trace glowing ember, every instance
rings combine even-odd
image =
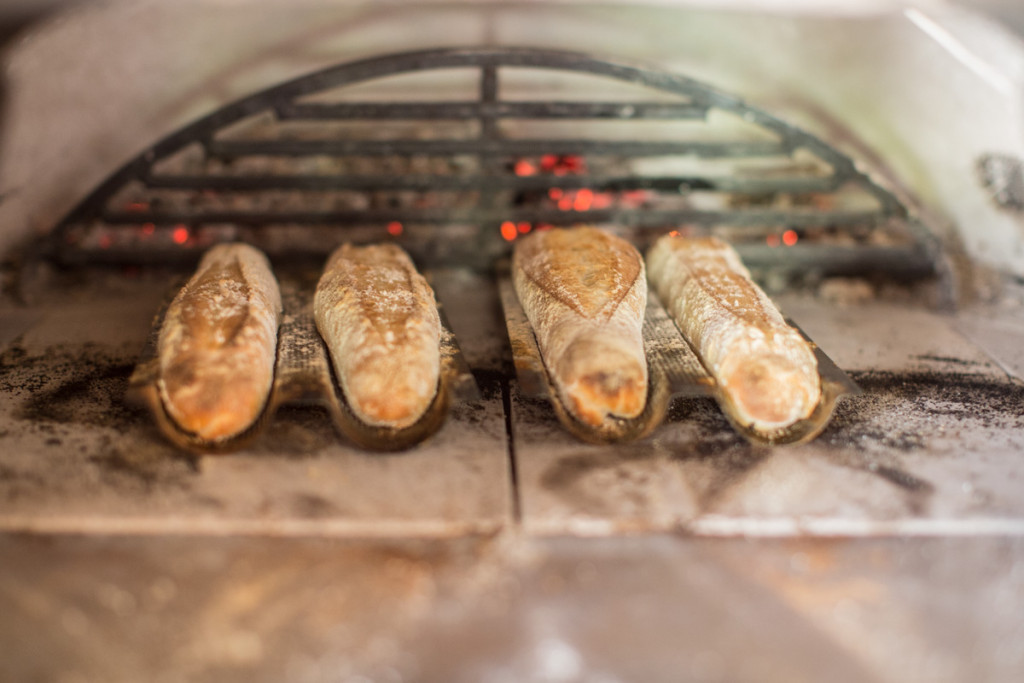
[[[797,243],[798,239],[798,234],[793,230],[786,230],[782,236],[782,242],[787,246],[792,246]]]
[[[778,235],[772,234],[766,237],[766,244],[770,247],[777,247],[780,243],[780,239]]]
[[[612,203],[613,199],[610,193],[596,193],[593,198],[593,208],[598,209],[608,208]]]
[[[525,234],[530,232],[533,226],[528,222],[521,222],[517,224],[517,229],[520,234]]]
[[[669,236],[674,237],[679,237],[681,233],[677,230],[674,230],[670,231]]]
[[[568,171],[576,173],[583,172],[585,169],[585,164],[582,156],[570,155],[562,157],[562,164],[566,169]]]
[[[506,221],[501,224],[500,230],[502,237],[507,241],[512,241],[516,239],[518,232],[516,224],[510,221]]]
[[[546,154],[541,157],[539,166],[541,171],[559,176],[570,174],[576,174],[584,172],[586,167],[582,157],[574,155],[562,155]]]
[[[518,176],[528,176],[533,175],[537,172],[537,168],[530,161],[523,159],[516,161],[514,168],[514,173]]]
[[[177,225],[172,232],[172,238],[175,243],[179,245],[185,244],[189,238],[189,229],[183,225]]]
[[[130,202],[125,205],[125,209],[128,211],[144,211],[149,209],[149,202],[139,201],[137,202]]]
[[[583,188],[577,191],[573,206],[576,211],[585,211],[590,209],[593,201],[593,191],[587,188]]]
[[[572,209],[574,204],[574,199],[570,196],[563,196],[558,202],[558,208],[563,211],[568,211]]]
[[[144,236],[151,236],[154,234],[156,227],[154,223],[146,223],[142,225],[141,231]]]
[[[548,192],[549,197],[553,200],[557,200],[563,197],[563,190],[560,188],[551,188]]]
[[[394,236],[398,236],[402,234],[403,230],[403,226],[401,222],[393,221],[387,224],[387,231],[390,235]]]

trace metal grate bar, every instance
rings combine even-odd
[[[496,102],[407,103],[370,102],[350,103],[303,103],[287,102],[275,106],[274,110],[279,120],[307,120],[320,121],[361,119],[370,120],[456,120],[480,118],[569,119],[604,119],[699,120],[705,118],[708,107],[687,103],[636,102],[558,102],[530,101]]]
[[[388,55],[332,67],[273,87],[230,104],[153,144],[101,184],[53,231],[51,252],[70,262],[89,252],[99,261],[156,259],[191,253],[222,233],[264,242],[272,256],[321,250],[346,238],[347,228],[355,239],[372,238],[376,231],[410,248],[429,246],[417,253],[429,263],[462,258],[461,264],[485,269],[517,238],[521,223],[563,225],[586,222],[631,226],[639,247],[658,229],[684,225],[743,228],[729,231],[752,266],[768,264],[779,271],[933,273],[941,257],[936,239],[893,193],[875,182],[849,158],[823,141],[735,97],[683,76],[618,64],[575,53],[524,48],[456,48]],[[383,102],[378,100],[331,103],[307,101],[310,95],[395,75],[450,68],[474,68],[479,78],[478,101]],[[499,79],[519,67],[593,76],[646,88],[672,99],[657,103],[637,94],[624,101],[500,101]],[[639,120],[703,121],[701,132],[688,140],[676,135],[608,139],[607,126],[586,129],[584,121]],[[415,191],[393,197],[398,207],[363,210],[340,191],[333,210],[312,210],[298,193],[343,190],[364,192]],[[280,122],[357,122],[374,124],[376,140],[341,138],[325,124],[315,140],[289,139]],[[608,192],[645,190],[650,197],[612,197],[586,211],[560,210],[550,201],[553,187]],[[662,175],[630,177],[631,161],[653,157],[682,157],[724,161],[726,178],[695,164],[663,167]],[[498,123],[503,119],[581,121],[567,139],[558,136],[563,127],[550,126],[535,138],[506,139]],[[469,133],[463,138],[423,139],[391,121],[465,121]],[[868,229],[883,230],[886,246],[835,247],[810,228],[827,228],[827,234],[848,232],[856,243]],[[236,138],[222,134],[239,121],[268,113],[266,139]],[[156,173],[156,167],[199,142],[207,158],[184,157],[186,173]],[[707,116],[710,109],[729,113],[762,133],[754,139]],[[251,202],[245,194],[271,190],[292,191],[280,210],[262,211],[274,201]],[[798,245],[775,249],[765,246],[764,236],[788,229],[802,231]],[[274,230],[277,226],[316,228],[313,242],[297,244]],[[808,202],[757,202],[758,195],[822,193]],[[180,245],[176,228],[215,225],[240,229],[194,232]],[[872,197],[871,209],[850,210],[846,190]],[[798,149],[814,157],[828,175],[822,177],[793,157]],[[678,197],[688,191],[730,193],[707,203]],[[776,169],[738,169],[746,159],[779,160]],[[448,160],[452,175],[437,174],[423,156]],[[224,175],[223,161],[245,167],[244,175]],[[430,192],[470,192],[456,202]],[[160,190],[177,190],[186,197],[167,198]],[[435,226],[428,230],[403,230],[416,225]],[[376,162],[354,161],[359,158],[385,157]],[[509,231],[506,221],[516,221],[516,233]],[[520,167],[516,161],[545,161]]]
[[[883,272],[899,279],[912,280],[928,277],[936,274],[932,254],[920,245],[900,246],[881,246],[863,245],[851,246],[799,244],[787,247],[770,247],[763,244],[739,244],[735,246],[744,263],[752,268],[794,272],[812,272],[835,276],[849,276],[872,272]]]
[[[499,81],[498,70],[494,64],[485,63],[481,66],[479,98],[485,111],[493,108],[498,101]],[[482,149],[492,145],[500,145],[503,137],[496,118],[487,114],[480,116],[479,142]],[[479,191],[478,207],[486,214],[495,215],[504,208],[500,190],[493,185],[485,184]],[[502,159],[497,156],[483,156],[480,160],[480,179],[490,179],[508,175]],[[496,218],[482,218],[476,241],[480,250],[486,251],[500,220]]]
[[[822,177],[789,177],[785,176],[765,178],[683,176],[599,176],[541,175],[521,176],[509,175],[488,177],[443,175],[251,175],[150,175],[143,181],[148,188],[159,189],[208,190],[239,192],[274,190],[463,190],[484,189],[543,190],[553,188],[588,188],[598,191],[614,191],[643,189],[670,192],[685,190],[705,190],[754,194],[781,192],[801,193],[830,191],[835,189],[837,180],[834,176]]]
[[[480,89],[481,111],[479,118],[481,122],[481,138],[485,140],[496,140],[500,137],[496,125],[495,114],[491,112],[496,108],[498,93],[498,74],[495,65],[484,64],[481,71]]]
[[[508,208],[383,209],[313,212],[278,212],[218,211],[194,212],[175,211],[161,212],[109,212],[102,215],[101,220],[114,225],[178,225],[195,226],[207,224],[274,225],[299,224],[326,225],[368,225],[396,221],[412,224],[454,224],[514,221],[560,224],[587,222],[608,223],[612,222],[629,226],[673,226],[685,223],[703,225],[756,226],[803,228],[835,225],[854,226],[876,225],[881,220],[877,211],[824,211],[808,209],[804,211],[753,210],[713,211],[694,209],[663,210],[653,209],[609,209],[582,211],[564,211],[556,209],[512,207]]]
[[[935,269],[932,254],[919,246],[891,247],[800,244],[789,247],[771,247],[755,244],[738,244],[736,247],[744,263],[750,268],[798,275],[809,272],[830,276],[860,275],[867,272],[883,272],[894,278],[910,281],[934,275]],[[119,248],[93,249],[85,248],[63,249],[61,253],[66,263],[120,264],[125,262],[142,265],[192,263],[205,246],[179,248],[170,252],[132,248]],[[324,256],[321,250],[306,244],[290,246],[274,253],[284,261],[306,259],[321,262]],[[438,265],[461,264],[472,255],[480,256],[478,247],[466,243],[446,252],[449,261],[435,259]],[[415,258],[420,256],[415,245],[406,245]],[[261,247],[259,235],[253,235],[252,242]],[[490,257],[498,256],[491,250],[486,255]]]
[[[691,155],[703,158],[736,158],[782,156],[790,153],[786,146],[774,141],[681,142],[675,141],[654,142],[616,141],[584,139],[479,139],[419,140],[399,139],[395,140],[215,140],[208,143],[207,150],[211,156],[230,159],[247,156],[313,156],[318,155],[349,156],[412,155],[437,156],[460,155],[489,156],[533,156],[547,154],[568,155],[647,157],[674,155]]]

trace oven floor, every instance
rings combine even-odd
[[[812,444],[764,450],[735,437],[711,400],[677,402],[664,426],[639,443],[616,447],[585,446],[564,433],[545,406],[522,398],[498,378],[508,361],[497,298],[490,280],[462,271],[437,271],[432,279],[468,361],[478,373],[484,396],[480,404],[457,406],[442,432],[412,452],[370,455],[339,443],[322,413],[290,408],[251,449],[229,456],[189,458],[162,443],[143,415],[120,400],[166,283],[77,286],[73,300],[43,291],[31,309],[0,305],[0,665],[0,680],[478,681],[875,680],[1019,680],[1024,674],[1024,464],[1024,315],[1019,296],[950,316],[886,299],[845,305],[798,293],[778,298],[783,308],[865,391],[842,401],[829,428]]]

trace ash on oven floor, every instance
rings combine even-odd
[[[593,534],[682,529],[698,534],[899,533],[904,530],[1024,529],[1024,505],[1014,480],[1024,440],[1022,389],[981,348],[958,331],[958,319],[878,299],[842,306],[803,294],[783,295],[779,304],[866,392],[855,401],[841,402],[830,425],[814,443],[765,450],[740,439],[710,399],[696,398],[677,404],[654,434],[629,444],[588,445],[567,434],[547,406],[525,396],[514,378],[496,280],[480,273],[451,268],[433,273],[432,283],[483,395],[479,402],[454,405],[445,426],[419,446],[394,455],[372,454],[336,438],[328,415],[317,406],[284,407],[259,441],[229,457],[190,457],[162,439],[146,413],[133,410],[121,401],[167,283],[152,283],[134,293],[90,295],[86,288],[64,306],[55,297],[34,310],[39,318],[0,354],[0,524],[5,529],[406,535],[449,535],[515,527],[533,534]]]

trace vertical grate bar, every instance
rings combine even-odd
[[[488,62],[481,65],[480,98],[482,105],[479,118],[480,126],[480,140],[484,143],[481,148],[487,147],[487,143],[494,143],[501,138],[497,119],[494,115],[498,98],[498,76],[497,67],[494,63]],[[501,218],[482,221],[478,237],[478,244],[482,254],[490,251],[496,235],[500,233]],[[500,157],[481,154],[479,158],[481,173],[487,178],[496,178],[504,174],[502,167],[504,160]],[[480,206],[496,210],[501,208],[501,191],[490,184],[486,184],[480,188]]]

